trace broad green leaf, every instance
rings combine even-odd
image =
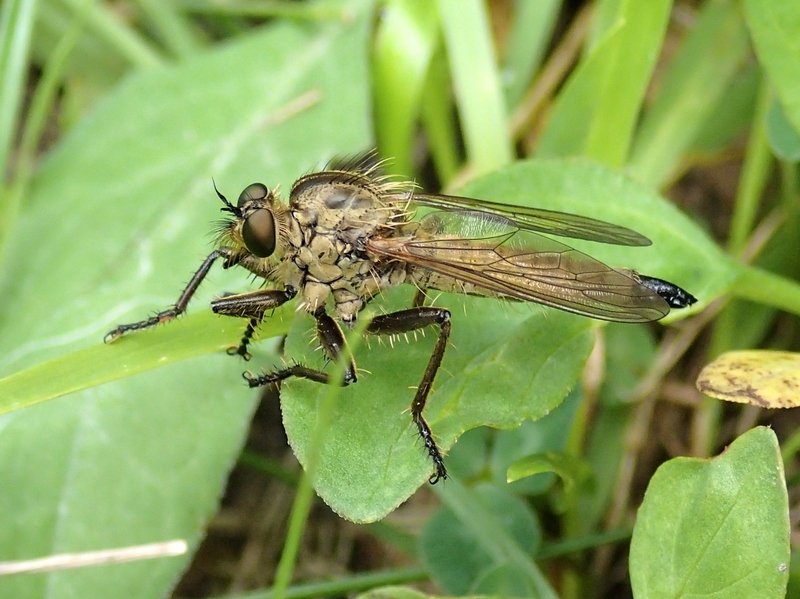
[[[55,147],[33,182],[32,194],[13,233],[3,271],[0,371],[5,377],[49,360],[98,356],[96,363],[76,359],[70,377],[35,382],[22,392],[39,393],[45,382],[54,396],[86,383],[154,367],[166,360],[191,354],[190,340],[197,339],[200,353],[215,351],[246,324],[206,314],[102,346],[103,335],[118,323],[140,319],[170,305],[207,253],[219,207],[210,179],[233,200],[244,186],[255,181],[285,185],[338,154],[351,154],[369,146],[367,38],[370,3],[358,0],[339,4],[352,19],[299,24],[279,22],[174,66],[152,69],[132,76]],[[8,414],[0,422],[0,559],[34,558],[61,552],[99,549],[178,538],[197,546],[207,518],[214,512],[229,469],[243,441],[256,395],[240,380],[245,364],[218,352]],[[0,596],[31,597],[94,596],[163,597],[191,557],[0,580]],[[246,274],[213,270],[189,310],[206,313],[209,297],[251,288]],[[264,361],[266,352],[259,347],[251,369]]]
[[[559,404],[574,384],[591,347],[591,320],[557,311],[478,298],[465,298],[444,294],[435,302],[453,313],[452,338],[425,412],[439,446],[446,451],[464,431],[482,425],[512,429],[524,420],[541,418]],[[324,446],[316,486],[319,495],[338,513],[357,522],[379,519],[407,498],[431,474],[431,464],[422,447],[407,410],[431,353],[437,331],[429,330],[424,338],[382,344],[374,340],[357,352],[356,359],[362,371],[358,383],[343,390],[333,419],[332,432]],[[651,237],[654,246],[645,248],[623,248],[585,242],[579,246],[615,266],[633,267],[641,272],[679,283],[705,302],[726,291],[737,275],[733,266],[700,229],[661,198],[617,173],[582,160],[525,161],[476,180],[462,192],[470,196],[579,213],[629,226]],[[303,464],[322,391],[310,381],[292,381],[284,385],[283,412],[290,443]],[[324,368],[324,359],[311,345],[313,322],[309,316],[294,326],[287,342],[287,356]],[[410,306],[412,289],[394,292],[374,303],[381,312]]]
[[[612,166],[621,166],[627,158],[634,126],[637,121],[645,92],[658,56],[668,20],[671,4],[670,0],[643,2],[625,0],[618,5],[615,23],[574,73],[560,94],[541,139],[537,156],[544,157],[571,155],[584,155]]]
[[[478,590],[477,586],[483,577],[496,569],[509,564],[498,564],[449,508],[443,506],[437,510],[427,523],[420,538],[421,557],[439,588],[454,595],[480,592],[484,594],[502,594],[496,583],[491,589],[486,585]],[[474,496],[487,510],[496,515],[505,533],[525,552],[534,555],[541,544],[542,533],[538,520],[524,501],[501,487],[487,485],[470,489]],[[530,588],[527,593],[521,596],[531,596]]]
[[[486,467],[490,449],[496,441],[497,432],[484,427],[468,430],[459,438],[459,442],[453,447],[448,455],[447,462],[448,473],[464,480],[474,479],[482,474]]]
[[[634,596],[641,599],[711,596],[721,599],[752,597],[776,599],[785,597],[790,555],[788,502],[782,463],[776,436],[769,428],[759,427],[741,436],[721,455],[713,459],[676,458],[661,466],[651,480],[638,515],[631,545],[630,568]]]
[[[202,357],[65,397],[5,416],[0,423],[0,478],[1,560],[17,560],[44,557],[55,554],[115,548],[184,538],[193,549],[201,539],[207,519],[214,512],[229,471],[248,428],[254,402],[236,381],[239,369],[225,354]],[[163,597],[186,566],[191,554],[178,557],[33,575],[3,576],[0,580],[0,597]],[[175,391],[175,380],[181,382],[181,391]]]
[[[783,0],[746,0],[742,3],[747,24],[751,34],[759,60],[766,70],[779,96],[788,119],[793,125],[795,130],[800,131],[800,46],[797,41],[800,34],[800,4]]]
[[[493,595],[505,597],[537,597],[538,595],[535,590],[529,583],[521,572],[508,563],[484,570],[476,580],[472,589],[473,593],[481,595]]]
[[[492,564],[497,567],[505,567],[514,572],[515,586],[524,585],[529,591],[523,595],[543,599],[557,599],[557,595],[547,579],[532,558],[532,554],[516,540],[515,535],[509,533],[503,523],[505,514],[491,509],[479,497],[475,492],[460,483],[457,478],[448,482],[448,486],[438,486],[436,491],[443,503],[456,517],[459,521],[463,532],[473,538]]]

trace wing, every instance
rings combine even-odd
[[[445,276],[483,291],[514,299],[536,302],[571,312],[604,320],[622,322],[646,322],[660,319],[669,313],[669,305],[656,292],[641,284],[633,271],[616,270],[589,256],[555,240],[527,231],[523,231],[469,212],[437,212],[423,218],[414,234],[401,237],[372,237],[366,247],[378,255],[401,261]]]
[[[466,210],[480,212],[507,219],[510,223],[521,229],[567,237],[617,245],[636,246],[647,246],[652,243],[648,238],[630,229],[595,219],[567,213],[491,202],[472,198],[415,192],[411,199],[414,204],[446,210]]]

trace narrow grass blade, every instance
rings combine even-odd
[[[615,167],[621,166],[627,158],[634,127],[638,118],[645,91],[650,80],[667,25],[671,2],[667,0],[644,3],[627,0],[621,3],[614,24],[573,74],[559,97],[541,140],[537,155],[544,157],[581,154]]]
[[[513,157],[513,153],[499,73],[493,47],[486,9],[480,0],[438,0],[437,4],[444,32],[451,71],[470,166],[476,175],[494,170],[510,162]]]
[[[653,104],[648,109],[634,142],[629,166],[635,177],[647,185],[661,187],[677,172],[682,157],[705,122],[742,62],[748,49],[747,34],[738,7],[735,3],[707,2],[699,18],[671,64]]]
[[[36,0],[8,0],[0,9],[0,170],[0,190],[4,186],[10,160],[11,150],[17,128],[18,117],[24,93],[24,88],[27,76],[28,60],[36,4]]]
[[[381,155],[393,159],[388,166],[391,171],[408,176],[413,176],[412,148],[423,90],[433,54],[440,36],[436,13],[431,11],[427,0],[394,0],[386,5],[375,37],[372,56],[372,71],[374,102],[374,125],[377,142]]]

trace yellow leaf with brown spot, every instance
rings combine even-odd
[[[746,403],[765,408],[788,408],[800,406],[800,354],[780,351],[752,350],[728,352],[709,364],[701,371],[696,383],[698,390],[711,397],[734,402]]]

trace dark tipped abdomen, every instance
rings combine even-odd
[[[697,299],[687,291],[676,285],[664,280],[639,274],[638,276],[641,284],[646,287],[652,290],[665,300],[671,308],[684,308],[696,303]]]

